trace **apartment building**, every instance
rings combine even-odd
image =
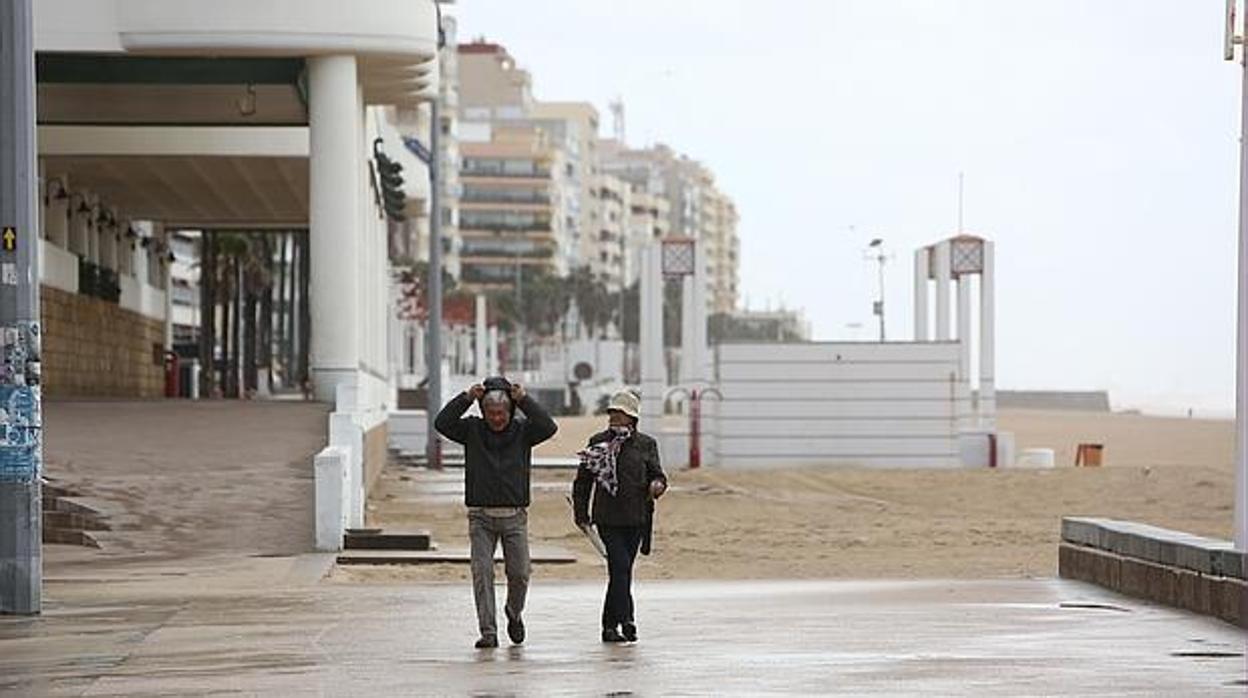
[[[487,140],[463,140],[460,145],[462,161],[460,176],[462,189],[459,201],[459,232],[461,239],[461,282],[476,290],[510,286],[524,266],[542,268],[559,275],[568,273],[568,236],[559,201],[564,185],[560,175],[563,170],[563,154],[541,130],[524,126],[512,128],[490,126]]]
[[[731,198],[718,189],[713,174],[704,165],[661,144],[650,148],[633,149],[615,140],[603,140],[599,145],[601,172],[619,177],[652,196],[666,199],[666,223],[661,236],[695,238],[701,243],[704,262],[707,266],[707,300],[709,312],[730,312],[738,303],[739,245],[737,234],[738,215]]]

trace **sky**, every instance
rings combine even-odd
[[[884,267],[888,339],[913,338],[913,251],[957,232],[959,172],[964,177],[963,230],[997,242],[997,386],[1006,389],[1105,389],[1116,407],[1226,415],[1234,408],[1235,276],[1241,67],[1223,60],[1223,3],[1218,0],[887,0],[629,0],[460,0],[454,8],[461,42],[480,37],[503,44],[532,75],[537,99],[590,101],[600,108],[605,137],[612,126],[607,104],[618,96],[625,103],[627,138],[635,147],[663,142],[707,164],[739,208],[742,298],[753,308],[785,306],[804,310],[817,340],[870,340],[876,331],[870,308],[879,282],[863,251],[871,238],[883,238],[892,257]]]

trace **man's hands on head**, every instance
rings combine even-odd
[[[518,384],[512,384],[511,391],[511,397],[514,403],[518,403],[523,400],[527,393],[522,385]]]
[[[475,384],[467,389],[466,393],[472,400],[479,400],[485,395],[485,388],[480,384]]]

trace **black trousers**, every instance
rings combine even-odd
[[[622,623],[632,623],[634,619],[634,605],[631,592],[632,570],[644,532],[643,526],[598,526],[597,530],[607,550],[609,580],[602,615],[602,624],[604,629],[617,627]]]

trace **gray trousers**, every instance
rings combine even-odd
[[[483,637],[497,637],[496,610],[494,583],[494,552],[501,538],[508,589],[505,611],[509,618],[518,618],[524,609],[530,573],[530,560],[527,529],[527,510],[508,517],[493,517],[481,512],[468,512],[473,589],[480,633]]]

